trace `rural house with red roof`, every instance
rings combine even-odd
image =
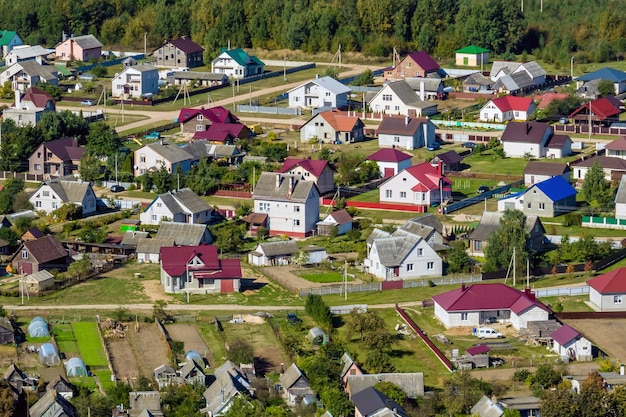
[[[366,157],[366,160],[371,161],[375,161],[379,167],[381,176],[383,178],[388,178],[392,177],[404,169],[408,168],[412,165],[411,156],[394,148],[383,148]]]
[[[579,361],[591,361],[593,357],[592,348],[592,343],[579,332],[573,328],[566,324],[565,324],[553,332],[550,336],[553,341],[552,350],[564,358],[565,362],[578,360]]]
[[[403,170],[396,175],[389,179],[379,187],[380,196],[378,200],[382,203],[397,203],[415,205],[427,207],[435,203],[439,203],[447,201],[451,199],[451,181],[443,175],[441,167],[436,168],[429,164],[431,163],[425,162]]]
[[[411,52],[393,68],[385,72],[385,79],[402,79],[412,77],[426,77],[430,74],[433,75],[438,75],[440,68],[439,64],[425,51]]]
[[[308,158],[304,159],[296,158],[287,158],[278,172],[282,174],[287,174],[300,177],[304,180],[314,181],[320,193],[323,194],[335,190],[334,181],[334,172],[327,160],[316,160]]]
[[[23,127],[29,124],[35,126],[42,117],[44,113],[49,111],[56,112],[56,103],[53,97],[48,93],[36,87],[29,87],[22,97],[19,91],[16,91],[16,99],[14,105],[3,110],[3,120],[13,120],[17,126]]]
[[[568,116],[574,123],[583,124],[589,124],[590,120],[592,125],[600,125],[607,126],[614,122],[618,122],[621,111],[620,107],[621,102],[613,97],[603,97],[581,105]]]
[[[228,136],[232,139],[247,139],[250,135],[250,131],[244,124],[240,123],[239,118],[227,109],[221,106],[207,108],[203,107],[197,108],[182,108],[177,119],[180,124],[182,134],[191,135],[193,139],[202,140],[209,140],[217,144],[228,144]]]
[[[300,137],[302,142],[308,142],[315,138],[321,143],[330,143],[334,144],[351,143],[363,140],[365,136],[364,131],[364,124],[358,117],[350,116],[345,113],[334,111],[325,111],[317,114],[307,121],[300,129]]]
[[[571,150],[572,142],[569,136],[554,134],[554,130],[548,123],[538,122],[509,122],[502,135],[501,139],[506,156],[513,157],[523,157],[528,154],[535,158],[561,158],[571,154]]]
[[[626,311],[626,268],[621,268],[598,276],[586,282],[590,286],[589,299],[595,310],[600,311]]]
[[[479,120],[486,122],[506,122],[511,120],[526,121],[531,113],[532,114],[535,109],[535,105],[531,97],[520,97],[508,95],[491,100],[480,109],[479,116]]]
[[[160,247],[161,271],[161,283],[164,287],[166,293],[175,293],[186,292],[199,294],[218,293],[230,293],[239,291],[242,273],[239,259],[219,259],[217,247],[213,245],[196,246]]]
[[[467,286],[463,284],[460,288],[433,296],[435,311],[435,316],[446,328],[459,327],[473,327],[481,325],[488,318],[495,317],[500,321],[504,321],[511,324],[516,330],[525,329],[530,321],[544,321],[549,319],[551,310],[535,298],[534,294],[528,289],[521,291],[503,284],[474,284]]]
[[[164,67],[186,67],[191,68],[204,65],[203,58],[204,48],[191,40],[184,37],[172,40],[166,40],[162,46],[154,51],[152,55],[156,60],[156,65]]]
[[[381,147],[387,146],[412,150],[430,145],[436,141],[436,134],[435,136],[436,126],[427,118],[414,118],[402,116],[385,116],[382,120],[377,130],[378,144]]]
[[[47,180],[51,177],[62,177],[71,175],[77,172],[80,166],[80,161],[85,151],[84,147],[79,146],[77,140],[70,138],[64,138],[41,143],[28,159],[29,167],[29,173],[44,176]]]

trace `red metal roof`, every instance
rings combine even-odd
[[[380,162],[400,162],[412,158],[412,156],[398,150],[394,148],[385,148],[377,151],[366,158],[366,160],[370,160]]]
[[[626,293],[626,268],[620,268],[596,277],[586,282],[590,285],[590,286],[601,294],[613,294]]]
[[[358,124],[360,120],[359,118],[354,116],[350,116],[342,112],[332,111],[327,111],[319,113],[319,114],[336,131],[351,132]]]
[[[621,111],[617,106],[616,108],[614,101],[609,99],[605,97],[599,98],[601,99],[594,100],[589,103],[585,103],[571,113],[569,117],[573,117],[586,110],[584,114],[588,114],[589,107],[591,106],[591,110],[597,119],[603,120],[620,113]]]
[[[328,161],[324,160],[307,159],[291,158],[287,158],[283,164],[278,172],[281,173],[285,173],[290,171],[294,168],[299,166],[303,169],[317,177],[321,176],[323,171],[328,165]]]
[[[575,339],[579,338],[581,335],[580,333],[565,323],[564,325],[555,331],[550,335],[551,338],[562,346],[565,346]]]
[[[187,270],[192,271],[196,274],[202,274],[202,277],[207,278],[209,274],[211,278],[215,279],[238,278],[242,277],[240,262],[238,259],[218,259],[217,247],[213,245],[202,245],[200,246],[161,247],[160,252],[162,268],[171,276],[181,276]],[[204,265],[188,265],[188,262],[195,257],[198,257]]]
[[[205,108],[202,107],[198,109],[194,108],[182,108],[179,113],[178,120],[179,123],[184,123],[193,118],[197,118],[199,114],[203,116],[203,119],[207,119],[212,123],[235,123],[240,119],[227,109],[221,106],[215,106],[217,107]]]
[[[504,112],[513,110],[524,111],[528,111],[531,105],[532,101],[531,97],[520,97],[508,95],[498,98],[492,100],[492,103],[502,111]]]
[[[426,162],[410,167],[404,170],[418,180],[418,184],[411,189],[414,191],[431,191],[439,189],[440,182],[442,179],[444,184],[451,185],[451,181],[444,176],[440,175],[438,169],[434,167],[428,162]]]
[[[476,346],[466,349],[466,353],[473,356],[475,355],[482,354],[486,353],[490,351],[490,349],[487,345],[481,344]]]
[[[439,69],[440,67],[438,63],[425,51],[421,51],[417,52],[412,52],[407,55],[422,68],[426,72],[434,71]]]

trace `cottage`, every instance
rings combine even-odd
[[[220,53],[211,63],[211,72],[216,73],[225,74],[232,78],[237,79],[263,74],[265,68],[265,64],[255,56],[250,55],[240,48],[232,49],[222,48]]]
[[[535,88],[532,78],[526,72],[519,72],[521,73],[508,74],[501,76],[493,85],[493,90],[499,94],[504,94],[515,95],[528,93]]]
[[[553,129],[549,124],[541,122],[509,122],[501,138],[503,144],[503,148],[507,156],[516,157],[523,157],[529,155],[536,158],[561,158],[570,155],[572,142],[568,135],[555,135]]]
[[[437,104],[428,101],[422,100],[409,84],[404,80],[387,83],[368,100],[368,105],[373,112],[389,115],[400,115],[412,117],[426,117],[437,113]]]
[[[430,164],[434,167],[439,167],[440,163],[443,169],[443,173],[450,171],[459,171],[461,168],[461,163],[462,159],[460,155],[455,151],[451,150],[451,151],[444,152],[437,155],[432,159],[430,160]]]
[[[102,43],[92,35],[82,35],[84,36],[71,37],[62,41],[62,42],[55,46],[55,55],[57,61],[71,61],[73,60],[86,62],[99,59],[102,54]]]
[[[602,97],[583,104],[572,112],[569,117],[574,123],[581,124],[591,124],[607,126],[619,121],[619,116],[622,111],[620,108],[621,102],[613,97]]]
[[[281,167],[278,172],[284,174],[298,176],[304,180],[314,181],[320,193],[324,194],[334,190],[334,172],[327,160],[316,160],[308,158],[304,159],[294,158],[287,158]]]
[[[605,175],[605,179],[609,181],[614,180],[620,180],[626,173],[626,159],[624,159],[606,156],[594,156],[585,160],[573,166],[573,177],[578,183],[583,181],[589,169],[597,162],[603,170]]]
[[[48,180],[52,177],[64,177],[78,173],[80,165],[80,161],[85,152],[85,148],[79,145],[77,140],[72,138],[64,138],[41,143],[28,159],[29,167],[29,173],[37,175],[41,175]]]
[[[24,242],[10,260],[11,267],[16,273],[33,274],[41,270],[50,270],[55,269],[63,271],[66,270],[70,262],[68,252],[58,239],[53,236],[45,236],[36,240]]]
[[[210,224],[218,217],[216,212],[209,204],[189,188],[183,188],[158,195],[140,215],[140,220],[142,224],[157,225],[164,221],[169,221],[178,223],[201,224]]]
[[[505,410],[504,406],[503,406],[494,399],[487,396],[483,395],[476,404],[472,407],[471,411],[471,415],[481,417],[500,417],[504,415]]]
[[[204,372],[203,366],[195,360],[188,360],[179,368],[179,374],[182,382],[194,386],[196,385],[205,386],[206,381],[207,377]]]
[[[341,109],[347,107],[349,95],[351,91],[351,88],[329,76],[322,76],[308,81],[288,91],[288,106],[292,108],[320,108],[320,107]]]
[[[311,388],[308,380],[294,362],[290,367],[286,369],[284,373],[280,375],[279,380],[282,390],[283,395],[288,404],[295,405],[306,396],[314,394],[313,390]]]
[[[387,373],[352,375],[348,375],[345,389],[349,397],[351,398],[366,389],[375,385],[380,382],[389,382],[399,387],[405,393],[408,398],[415,399],[420,398],[424,396],[424,376],[422,372],[414,373]]]
[[[613,158],[618,158],[626,160],[626,136],[623,136],[618,139],[614,140],[610,142],[605,145],[606,156]]]
[[[221,416],[228,412],[235,398],[247,398],[254,397],[255,390],[251,386],[247,376],[242,370],[230,361],[225,361],[227,362],[217,368],[214,373],[215,379],[204,392],[203,395],[206,401],[206,407],[200,410],[203,415],[206,414],[212,416]]]
[[[136,249],[136,258],[138,263],[159,263],[160,259],[160,251],[161,247],[169,247],[174,245],[175,241],[173,237],[166,238],[142,238],[138,239]]]
[[[620,268],[595,277],[587,282],[590,288],[589,296],[589,300],[595,310],[600,311],[622,311],[626,310],[623,300],[626,300],[626,268]]]
[[[528,187],[556,176],[560,176],[564,179],[569,182],[571,177],[571,171],[569,165],[562,163],[558,163],[535,161],[529,161],[524,170],[524,185]]]
[[[5,64],[7,67],[19,62],[30,60],[33,60],[43,66],[45,57],[51,53],[55,53],[54,49],[50,49],[44,48],[39,45],[29,46],[23,45],[13,48],[5,57]]]
[[[500,222],[504,214],[503,212],[484,212],[482,216],[479,225],[469,234],[469,245],[468,252],[473,256],[484,256],[484,252],[487,246],[489,237],[492,233],[500,228]],[[537,216],[533,215],[526,216],[525,231],[530,234],[529,246],[534,250],[541,251],[545,241],[545,230],[541,221]]]
[[[15,91],[25,92],[28,88],[37,86],[40,83],[47,83],[58,87],[58,71],[54,66],[46,65],[41,65],[34,60],[18,62],[0,73],[0,82],[3,86],[8,81]]]
[[[373,417],[382,415],[396,417],[408,417],[408,415],[402,406],[372,387],[369,387],[351,397],[351,399],[355,407],[355,417]]]
[[[559,175],[549,179],[533,185],[524,192],[523,197],[523,212],[527,215],[534,215],[544,217],[555,217],[565,213],[568,213],[576,210],[576,198],[577,192],[575,188],[570,185],[568,181]]]
[[[345,209],[337,210],[329,214],[321,221],[317,223],[317,227],[318,235],[323,236],[330,236],[332,235],[339,236],[343,235],[352,230],[352,224],[353,220],[351,215],[347,212],[346,208]]]
[[[292,240],[284,240],[286,241],[265,242],[259,243],[256,249],[248,254],[248,262],[252,265],[261,266],[284,265],[291,264],[299,251],[299,248],[296,242]]]
[[[354,361],[350,355],[346,352],[341,356],[342,370],[340,376],[345,387],[349,375],[363,375],[363,371],[360,368]]]
[[[207,108],[203,107],[197,108],[182,108],[177,119],[181,126],[181,134],[193,136],[197,139],[203,139],[202,133],[208,131],[212,124],[227,124],[242,125],[240,132],[230,132],[233,137],[244,138],[248,138],[250,134],[250,130],[239,122],[239,118],[227,109],[221,106]]]
[[[15,331],[12,323],[8,318],[4,317],[0,317],[0,344],[9,344],[13,345],[15,342]]]
[[[553,341],[552,350],[564,358],[565,362],[578,360],[581,361],[591,361],[593,358],[591,342],[575,329],[564,323],[564,325],[550,335]]]
[[[74,405],[60,394],[54,390],[48,391],[33,404],[29,409],[29,417],[45,417],[52,416],[75,417],[80,417]]]
[[[626,219],[626,176],[622,176],[619,185],[616,195],[615,200],[615,217],[618,219]]]
[[[587,84],[594,81],[599,82],[597,81],[607,80],[613,83],[615,88],[615,95],[619,95],[626,92],[626,72],[609,67],[605,67],[583,75],[576,78],[576,86],[578,90]]]
[[[152,53],[153,58],[156,59],[156,65],[162,67],[192,68],[204,65],[203,58],[204,48],[183,35],[181,38],[169,40],[166,40],[163,45]]]
[[[97,210],[96,204],[97,198],[90,183],[81,181],[74,181],[54,180],[56,181],[45,182],[30,196],[29,201],[37,211],[42,211],[48,214],[52,213],[64,204],[73,204],[81,207],[83,216],[94,214]]]
[[[518,97],[509,95],[493,99],[483,106],[479,113],[479,120],[486,122],[506,122],[512,120],[526,121],[533,112],[535,108],[535,105],[532,99],[528,97]]]
[[[364,139],[364,123],[357,117],[348,115],[344,113],[336,111],[325,111],[317,114],[302,125],[300,129],[300,138],[302,142],[308,142],[312,140],[320,143],[341,144],[353,143]]]
[[[467,327],[478,326],[488,318],[495,317],[511,324],[516,330],[525,329],[530,321],[547,320],[551,313],[550,309],[536,299],[533,293],[527,288],[524,292],[505,285],[497,283],[498,284],[474,284],[468,286],[464,284],[458,289],[446,292],[432,297],[435,305],[435,317],[447,328],[467,326]]]
[[[395,66],[385,72],[385,79],[404,79],[410,77],[430,77],[441,78],[439,73],[440,67],[438,63],[425,51],[411,52]]]
[[[484,65],[489,63],[489,50],[484,48],[473,45],[470,45],[463,48],[459,49],[455,51],[455,61],[457,66],[483,67]]]
[[[476,92],[485,94],[489,94],[493,93],[492,88],[494,81],[490,78],[484,76],[481,72],[477,72],[470,75],[463,81],[462,86],[464,92]]]
[[[70,400],[73,396],[74,392],[74,388],[70,382],[65,379],[62,375],[58,375],[46,385],[46,390],[50,391],[54,390],[65,399]]]
[[[134,175],[137,177],[149,172],[155,172],[164,167],[170,173],[174,173],[179,168],[184,173],[188,172],[191,168],[192,156],[182,148],[176,144],[166,139],[162,139],[141,147],[134,152]]]
[[[24,279],[26,287],[31,294],[37,294],[42,292],[49,288],[54,287],[54,277],[48,270],[42,270],[26,276]]]
[[[543,68],[536,63],[536,61],[531,61],[524,63],[505,61],[494,61],[490,73],[490,77],[493,81],[497,81],[503,78],[513,76],[516,74],[522,74],[526,79],[531,80],[523,87],[531,87],[538,86],[545,83],[547,73]]]
[[[35,126],[41,119],[45,112],[56,112],[56,103],[52,96],[46,92],[36,87],[29,87],[22,97],[19,90],[14,91],[16,101],[14,106],[6,108],[3,112],[3,118],[6,120],[13,120],[17,126],[23,127],[27,125]]]
[[[381,203],[398,203],[423,206],[426,207],[436,203],[442,203],[451,199],[451,181],[443,175],[443,169],[440,165],[439,168],[433,167],[428,161],[405,169],[389,179],[379,186],[379,199]]]
[[[21,45],[23,45],[23,41],[19,35],[15,31],[5,30],[0,30],[0,53],[2,57],[6,57],[9,52],[11,52],[14,47]]]
[[[412,163],[412,156],[393,148],[383,148],[366,157],[366,160],[376,162],[380,170],[380,176],[383,178],[389,178],[394,176],[404,169],[411,167]]]
[[[147,97],[151,97],[159,92],[158,79],[158,70],[155,66],[147,64],[142,64],[125,68],[122,72],[116,75],[111,82],[112,97],[118,97],[123,99]]]
[[[381,147],[385,146],[390,147],[411,150],[431,145],[436,142],[436,137],[435,133],[436,127],[428,118],[422,118],[395,116],[385,116],[382,120],[377,130],[378,144]]]

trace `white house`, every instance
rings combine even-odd
[[[146,224],[157,225],[164,221],[170,221],[183,223],[202,224],[207,224],[211,222],[213,210],[209,204],[189,188],[183,188],[158,195],[140,215],[141,224]]]
[[[288,91],[288,106],[294,108],[302,107],[303,108],[313,108],[324,107],[341,108],[347,106],[349,95],[351,91],[349,87],[329,76],[323,76],[308,81]]]
[[[589,300],[596,311],[626,311],[626,268],[620,268],[595,277],[587,282],[590,288],[589,295]]]
[[[399,203],[415,205],[429,206],[434,203],[439,203],[447,201],[451,198],[451,181],[440,172],[441,166],[438,169],[429,164],[431,163],[425,162],[403,170],[379,186],[379,191],[380,195],[379,200],[382,203]]]
[[[551,312],[549,308],[535,298],[534,294],[527,288],[524,292],[500,283],[491,284],[482,284],[462,285],[460,288],[433,296],[435,311],[435,316],[446,328],[459,327],[473,327],[480,326],[488,318],[494,317],[498,320],[509,324],[517,330],[527,328],[528,321],[543,321],[548,320]]]
[[[191,162],[193,158],[189,153],[174,143],[166,139],[162,139],[149,144],[139,149],[134,152],[134,175],[137,177],[144,174],[149,171],[154,172],[159,170],[164,166],[170,174],[176,172],[177,167],[180,166],[182,172],[188,172],[191,168]]]
[[[580,182],[583,181],[589,169],[597,162],[603,170],[605,177],[608,181],[621,179],[624,174],[626,174],[626,159],[624,159],[606,156],[593,156],[593,157],[586,159],[578,164],[574,165],[573,172],[573,179]]]
[[[520,97],[509,95],[497,98],[491,100],[482,107],[479,114],[479,120],[486,122],[506,122],[511,120],[526,121],[529,115],[534,111],[535,107],[533,100],[529,97]]]
[[[83,216],[89,215],[96,212],[96,204],[97,198],[89,182],[69,181],[61,181],[44,182],[32,195],[28,200],[33,206],[36,211],[42,211],[48,214],[59,208],[64,204],[74,204],[82,207],[82,212]]]
[[[325,160],[291,158],[287,158],[278,172],[286,174],[300,176],[302,179],[314,181],[320,193],[324,194],[335,189],[334,180],[334,172],[329,163]]]
[[[138,98],[158,93],[159,89],[158,84],[158,69],[154,66],[147,64],[142,64],[128,67],[123,71],[115,76],[112,81],[112,97],[134,98]]]
[[[248,261],[251,265],[260,266],[264,266],[287,265],[293,262],[295,257],[299,250],[297,243],[293,240],[280,240],[282,241],[263,242],[258,244],[254,251],[248,253]]]
[[[496,81],[503,77],[515,74],[524,73],[531,80],[531,84],[536,86],[545,83],[547,72],[534,61],[523,63],[507,61],[494,61],[491,69],[490,76],[493,81]]]
[[[419,118],[404,116],[385,116],[381,122],[377,130],[378,144],[381,148],[385,146],[410,150],[428,146],[436,142],[436,127],[427,117]]]
[[[550,336],[553,341],[552,350],[567,361],[582,360],[590,361],[593,357],[592,350],[592,343],[580,333],[565,323],[564,325],[552,333]]]
[[[549,124],[541,122],[509,122],[501,137],[505,154],[511,157],[524,157],[526,154],[536,158],[561,158],[571,154],[572,141],[568,135],[555,135],[553,129]]]
[[[570,168],[567,164],[537,161],[529,161],[524,170],[524,186],[529,187],[536,183],[538,183],[557,176],[561,176],[568,181],[571,179],[571,172]]]
[[[42,65],[44,64],[44,58],[51,53],[54,53],[54,49],[46,49],[39,45],[29,46],[24,45],[13,48],[5,57],[5,64],[7,67],[19,62],[30,60],[33,60]]]
[[[616,195],[615,200],[615,217],[618,219],[626,219],[626,176],[622,176]]]
[[[342,210],[337,210],[329,214],[321,221],[317,223],[317,227],[318,235],[329,236],[333,233],[332,230],[336,228],[337,234],[335,235],[339,236],[343,235],[352,230],[353,219],[346,209],[340,209]]]
[[[391,115],[402,115],[412,117],[419,117],[432,115],[437,113],[437,106],[435,103],[421,100],[418,95],[406,81],[402,80],[385,84],[368,102],[369,107],[373,112]]]
[[[58,86],[58,71],[54,66],[48,65],[41,65],[36,61],[30,60],[17,63],[0,72],[0,84],[5,85],[7,81],[16,89],[22,92],[26,91],[28,88],[33,87],[42,82]]]
[[[239,48],[228,50],[226,48],[222,48],[220,53],[211,63],[211,73],[225,74],[234,79],[239,79],[251,76],[263,74],[265,66],[265,64],[255,56],[248,55],[243,49]]]
[[[382,148],[365,158],[369,161],[375,161],[379,167],[381,178],[390,178],[397,174],[401,171],[412,166],[412,156],[393,148]]]
[[[253,196],[255,213],[268,214],[268,224],[271,236],[283,234],[294,237],[304,237],[313,233],[319,220],[319,214],[320,194],[314,181],[303,180],[301,177],[279,173],[263,172],[254,188]]]
[[[301,126],[300,131],[300,137],[302,142],[307,142],[312,139],[322,143],[339,144],[344,144],[351,143],[363,140],[365,136],[364,129],[364,124],[359,117],[350,115],[344,112],[336,111],[324,111],[315,115]]]

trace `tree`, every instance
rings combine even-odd
[[[442,402],[446,410],[450,415],[465,414],[469,415],[474,404],[484,395],[491,395],[493,391],[492,387],[486,382],[473,378],[468,372],[460,371],[444,381],[444,385],[442,393]]]
[[[374,83],[374,79],[372,71],[369,69],[364,70],[359,76],[355,78],[352,84],[358,86],[364,86],[371,85]]]
[[[363,365],[364,369],[369,373],[387,373],[395,371],[395,367],[391,362],[391,357],[387,352],[375,350],[371,350],[367,352]]]
[[[103,243],[106,238],[108,233],[105,228],[91,227],[87,226],[80,231],[78,236],[82,241],[90,243]]]
[[[245,225],[239,225],[232,220],[211,228],[211,232],[215,238],[215,245],[219,248],[222,253],[235,253],[239,252],[245,241]]]
[[[0,227],[0,239],[2,239],[8,242],[11,247],[15,247],[17,244],[17,242],[20,237],[16,231],[11,228],[2,227],[1,229]]]
[[[14,398],[14,392],[7,381],[1,379],[0,384],[0,416],[5,417],[10,417],[15,415],[16,409],[16,402]]]
[[[72,262],[68,268],[68,275],[76,277],[77,280],[80,280],[81,276],[87,275],[92,268],[92,263],[90,259],[85,254],[81,259],[76,261]]]
[[[10,178],[5,182],[4,186],[0,192],[0,214],[8,214],[13,212],[13,205],[14,199],[16,195],[24,190],[24,181],[20,179]]]
[[[508,267],[513,255],[513,250],[515,247],[516,265],[519,273],[525,268],[526,260],[530,258],[531,252],[528,244],[530,236],[526,229],[526,217],[520,210],[506,210],[501,218],[499,222],[500,227],[489,236],[489,242],[485,250],[485,270],[492,271]]]
[[[163,165],[159,170],[152,175],[152,179],[157,193],[160,194],[165,193],[171,190],[172,186],[172,179],[166,167]]]
[[[107,68],[101,65],[98,65],[93,68],[89,71],[96,77],[99,78],[103,78],[107,76],[108,72]]]
[[[579,412],[581,417],[608,417],[616,415],[613,411],[613,407],[606,389],[603,378],[596,371],[589,374],[581,385],[579,397]]]
[[[253,346],[246,341],[241,339],[236,339],[229,344],[229,348],[227,354],[228,360],[236,364],[245,364],[254,362],[254,350]]]
[[[348,332],[347,336],[349,339],[355,334],[359,337],[362,343],[370,350],[384,351],[388,351],[392,344],[394,337],[386,328],[386,324],[383,318],[375,311],[369,311],[366,313],[361,313],[354,309],[350,315],[350,321],[347,326]]]
[[[582,188],[582,194],[586,201],[591,204],[595,201],[599,201],[610,190],[610,183],[606,180],[604,172],[597,160],[588,170],[585,176]]]
[[[407,398],[406,393],[398,386],[388,381],[380,381],[374,385],[374,388],[392,400],[401,405],[403,404]]]
[[[170,317],[165,310],[168,304],[165,300],[156,300],[154,304],[153,305],[153,318],[158,321],[164,323],[170,321]]]
[[[451,244],[451,248],[448,254],[448,271],[452,273],[466,272],[471,264],[471,260],[465,249],[466,249],[464,244],[462,241],[458,241]]]
[[[329,308],[325,303],[320,295],[309,294],[305,301],[305,310],[313,319],[324,331],[329,332],[332,328],[332,315]]]
[[[540,409],[542,417],[575,417],[579,416],[579,406],[578,397],[575,393],[568,389],[558,388],[554,390],[548,390],[544,392],[544,395],[540,402]]]
[[[122,147],[122,143],[116,131],[104,122],[99,121],[89,125],[89,131],[87,138],[86,148],[88,152],[97,157],[107,157],[113,155],[116,151]]]
[[[607,96],[615,96],[615,87],[613,82],[609,80],[600,80],[598,84],[597,83],[597,88],[600,95],[604,97]]]
[[[96,181],[100,177],[101,167],[101,160],[97,158],[90,153],[89,152],[85,152],[82,157],[80,162],[79,173],[81,177],[84,181],[91,182]]]

